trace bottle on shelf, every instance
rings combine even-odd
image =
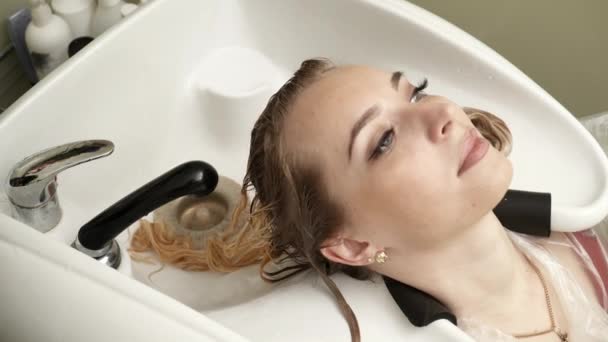
[[[91,32],[93,37],[97,37],[109,28],[121,20],[122,16],[121,13],[121,9],[125,2],[121,0],[98,0],[98,4],[93,17],[91,27]]]
[[[73,38],[77,38],[91,35],[91,23],[95,8],[95,0],[51,0],[51,6],[54,12],[68,23],[73,34]]]
[[[40,80],[41,79],[65,61],[68,57],[67,47],[72,38],[72,33],[67,23],[60,17],[53,14],[49,5],[45,0],[30,0],[32,18],[25,31],[25,37],[26,45],[31,55],[32,63]]]

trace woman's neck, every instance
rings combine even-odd
[[[391,251],[390,261],[380,267],[377,271],[399,281],[415,287],[430,294],[446,305],[459,317],[472,316],[483,317],[489,323],[501,321],[504,315],[519,312],[530,294],[529,285],[534,274],[522,253],[515,247],[502,226],[494,214],[490,213],[456,238],[450,239],[450,242],[439,247],[420,250],[405,248],[401,251]]]

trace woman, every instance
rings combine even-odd
[[[360,334],[356,317],[329,276],[337,272],[343,272],[357,279],[369,279],[374,273],[384,276],[388,288],[402,309],[411,303],[399,303],[394,292],[395,284],[422,294],[449,309],[449,314],[460,327],[479,341],[608,341],[607,295],[608,267],[605,249],[586,234],[580,235],[555,233],[549,238],[532,238],[508,232],[492,212],[508,190],[513,171],[508,156],[512,137],[503,121],[488,112],[461,107],[444,97],[424,94],[427,81],[412,86],[401,72],[390,73],[362,66],[334,66],[329,60],[306,60],[290,80],[271,98],[252,131],[249,161],[241,192],[241,203],[234,213],[231,228],[208,241],[203,251],[159,254],[180,257],[176,260],[166,259],[190,270],[231,271],[262,260],[262,278],[275,282],[309,269],[315,270],[334,294],[348,323],[353,341],[360,341]],[[163,229],[139,229],[133,240],[147,246],[147,235],[162,234]],[[242,224],[241,215],[248,206],[250,189],[254,195],[250,203],[247,224]],[[280,268],[275,271],[267,271],[271,262]],[[170,244],[168,250],[188,248]]]
[[[308,60],[270,100],[253,129],[248,167],[243,186],[244,206],[247,190],[256,190],[250,209],[250,226],[265,233],[269,242],[267,262],[272,260],[281,265],[286,261],[291,262],[280,271],[263,273],[265,278],[278,281],[306,269],[315,269],[335,295],[349,324],[353,341],[360,340],[356,317],[328,275],[341,271],[360,280],[378,273],[426,292],[451,309],[468,332],[479,339],[490,326],[494,337],[531,341],[608,341],[608,317],[600,306],[596,285],[565,235],[554,233],[551,238],[530,242],[505,230],[492,211],[505,194],[512,179],[512,165],[506,157],[510,150],[510,132],[500,119],[486,112],[462,108],[444,97],[424,94],[427,81],[412,86],[401,72],[388,73],[363,66],[335,66],[326,60]],[[573,300],[586,311],[572,319],[568,300]],[[589,324],[585,329],[572,324],[582,320]],[[558,261],[554,268],[548,267],[552,260]]]

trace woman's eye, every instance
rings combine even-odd
[[[427,95],[422,91],[427,88],[428,84],[428,80],[425,78],[420,84],[415,87],[413,91],[410,99],[410,103],[414,103],[417,102],[425,96]]]
[[[381,155],[389,150],[393,143],[394,137],[394,130],[391,128],[384,133],[377,144],[376,148],[375,148],[370,157],[370,159],[374,159]]]
[[[425,92],[421,91],[420,91],[415,94],[414,94],[410,100],[411,103],[415,103],[419,101],[427,95]]]

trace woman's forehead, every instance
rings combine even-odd
[[[379,98],[384,94],[390,94],[391,89],[390,74],[380,70],[362,66],[346,66],[334,69],[326,73],[319,79],[304,89],[297,97],[292,108],[292,112],[288,121],[296,121],[301,125],[307,123],[314,126],[323,124],[318,120],[337,119],[342,120],[344,116],[358,115],[357,110],[363,110],[371,105],[369,102]]]
[[[319,94],[317,93],[326,94],[339,93],[343,91],[354,90],[369,90],[375,88],[379,85],[386,87],[390,86],[390,79],[391,75],[385,71],[365,66],[353,65],[355,66],[344,66],[335,68],[323,74],[320,79],[313,83],[304,90],[301,95],[308,93]]]
[[[326,157],[334,153],[345,153],[347,146],[350,129],[360,115],[368,108],[376,103],[382,96],[394,96],[395,92],[391,85],[391,74],[380,70],[362,66],[346,66],[334,69],[326,73],[319,79],[304,89],[297,97],[285,121],[284,135],[288,148],[292,150],[296,148],[299,152],[309,152]]]

